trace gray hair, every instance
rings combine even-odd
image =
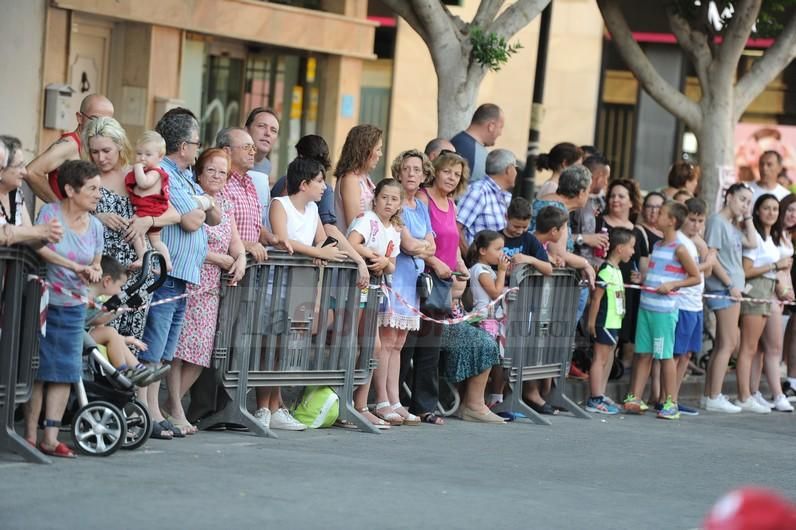
[[[215,139],[216,147],[220,148],[229,147],[232,145],[231,133],[234,131],[239,131],[244,133],[249,134],[245,128],[239,127],[227,127],[221,129],[217,134]]]
[[[5,135],[0,135],[0,169],[5,169],[8,165],[12,164],[17,151],[21,150],[22,146],[20,140],[16,137]]]
[[[161,117],[154,130],[159,133],[165,141],[166,145],[166,154],[171,154],[179,151],[183,143],[191,141],[192,133],[199,131],[199,125],[196,119],[192,115],[187,112],[177,112],[169,111]]]
[[[582,191],[590,189],[591,185],[592,177],[591,171],[586,167],[580,164],[568,166],[559,177],[559,181],[557,193],[565,197],[572,198],[577,197]]]
[[[513,153],[506,149],[494,149],[488,153],[485,164],[485,173],[490,176],[495,175],[499,175],[505,172],[509,166],[517,165],[517,159]]]

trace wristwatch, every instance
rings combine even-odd
[[[584,241],[583,238],[582,234],[578,234],[576,237],[575,242],[578,246],[582,246]]]

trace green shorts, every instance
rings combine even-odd
[[[636,353],[640,355],[652,354],[654,359],[669,359],[673,358],[675,334],[678,317],[678,311],[668,312],[654,312],[639,308],[635,341]]]

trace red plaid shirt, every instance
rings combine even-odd
[[[232,171],[229,175],[227,184],[221,193],[232,203],[232,211],[241,240],[251,242],[257,242],[260,238],[260,231],[262,224],[262,209],[254,183],[249,175]]]

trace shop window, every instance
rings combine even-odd
[[[241,122],[241,96],[243,92],[243,79],[244,61],[238,58],[225,56],[209,55],[205,63],[205,81],[203,85],[201,121],[202,144],[207,145],[215,145],[215,135],[224,127],[239,126]]]

